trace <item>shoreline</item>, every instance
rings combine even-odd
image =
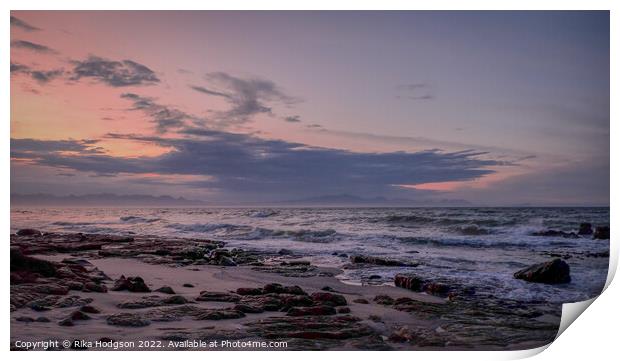
[[[38,341],[48,339],[136,341],[143,340],[167,341],[216,340],[262,341],[285,341],[292,350],[334,349],[417,350],[510,350],[535,348],[552,342],[557,331],[561,309],[540,303],[510,302],[464,294],[453,297],[439,297],[394,286],[354,285],[341,282],[336,277],[341,270],[314,266],[298,255],[230,249],[222,242],[192,239],[143,236],[126,237],[99,235],[46,233],[42,235],[34,233],[29,235],[11,235],[11,345],[20,340]],[[122,277],[140,277],[148,292],[133,292],[118,285]],[[46,277],[32,268],[32,258],[54,269]],[[172,287],[173,295],[155,291],[163,286]],[[82,312],[92,306],[98,313]]]

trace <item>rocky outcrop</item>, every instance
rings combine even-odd
[[[368,264],[380,266],[403,267],[416,267],[418,264],[415,263],[405,262],[397,260],[381,258],[372,256],[357,255],[353,255],[349,258],[352,264]]]
[[[126,277],[122,275],[118,280],[116,280],[112,289],[114,291],[126,291],[140,293],[144,293],[151,292],[150,288],[147,286],[142,278],[138,276],[134,277]]]
[[[114,326],[133,327],[144,327],[150,325],[151,322],[143,316],[138,314],[128,313],[121,313],[119,314],[111,315],[107,317],[106,322],[110,325]]]
[[[423,279],[417,275],[409,273],[410,274],[395,274],[394,281],[395,286],[411,290],[417,292],[424,292],[431,295],[442,297],[454,296],[458,294],[465,295],[473,293],[473,289],[450,286],[446,280],[427,280]]]
[[[200,301],[223,302],[237,302],[242,298],[238,295],[233,293],[222,292],[218,292],[202,291],[195,301]]]
[[[606,226],[599,226],[601,227],[596,227],[593,237],[595,239],[609,239],[610,237],[610,228]]]
[[[308,316],[331,315],[335,315],[337,312],[335,308],[331,306],[327,306],[323,305],[323,306],[298,307],[292,307],[287,313],[288,316],[296,316],[294,317],[303,316]]]
[[[553,237],[572,238],[579,238],[579,237],[576,233],[572,232],[568,232],[555,230],[546,230],[544,231],[533,232],[532,234],[533,236],[546,237]]]
[[[38,236],[42,235],[42,232],[38,231],[40,230],[32,229],[21,229],[16,232],[16,234],[19,236]]]
[[[318,304],[334,306],[343,306],[347,305],[347,300],[341,295],[331,293],[327,292],[317,292],[310,295],[313,301]]]
[[[569,265],[564,261],[560,259],[554,259],[554,260],[547,262],[536,264],[516,272],[514,275],[515,278],[524,280],[530,282],[552,284],[567,283],[571,281]]]
[[[593,232],[592,228],[592,224],[588,223],[581,223],[579,227],[578,234],[579,235],[591,235]]]

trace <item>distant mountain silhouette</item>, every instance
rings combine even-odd
[[[11,194],[11,205],[26,206],[197,206],[206,205],[203,201],[189,200],[182,197],[176,198],[169,196],[131,195],[122,195],[107,193],[96,194],[60,196],[45,194]]]
[[[422,200],[404,199],[397,198],[393,199],[377,196],[379,197],[366,198],[348,194],[339,194],[335,195],[327,195],[302,199],[281,202],[288,205],[306,205],[345,206],[395,206],[399,207],[408,206],[472,206],[468,201],[457,199],[448,199],[432,200],[426,199]]]

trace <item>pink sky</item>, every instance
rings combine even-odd
[[[17,193],[81,194],[94,192],[172,194],[201,199],[292,199],[338,193],[418,199],[462,199],[479,204],[607,204],[609,200],[609,27],[607,13],[500,14],[496,13],[356,13],[104,12],[17,12],[11,28],[11,92],[12,190]],[[120,85],[113,76],[151,76],[154,81],[137,78]],[[298,175],[307,173],[308,184],[299,185]],[[196,129],[217,132],[212,135],[197,134]],[[194,159],[205,164],[179,166]],[[132,164],[144,164],[144,169],[129,170]],[[80,142],[60,146],[50,141]]]

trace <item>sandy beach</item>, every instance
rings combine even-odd
[[[358,285],[345,284],[338,279],[339,269],[316,267],[302,257],[284,249],[273,253],[231,249],[221,242],[192,239],[165,239],[158,237],[39,233],[34,230],[11,236],[11,344],[13,349],[23,348],[24,341],[69,340],[72,348],[112,349],[113,342],[126,342],[122,349],[282,349],[293,350],[344,349],[405,350],[428,349],[522,349],[538,347],[553,341],[559,323],[560,309],[540,303],[508,302],[504,300],[481,299],[472,292],[451,284],[448,295],[438,286],[426,288],[426,292],[416,292],[390,284]],[[388,260],[359,256],[351,259],[351,267],[374,267]],[[188,342],[206,341],[202,348]],[[403,265],[403,274],[416,268]],[[236,343],[256,340],[265,344]]]

